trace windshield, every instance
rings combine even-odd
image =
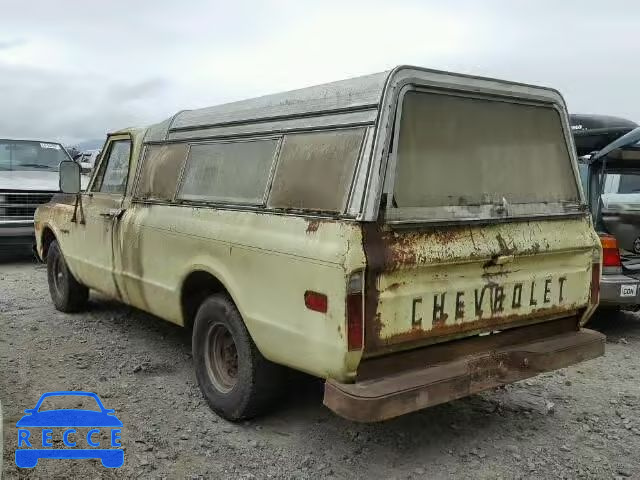
[[[640,173],[632,173],[628,174],[624,174],[620,175],[619,185],[616,193],[623,194],[636,193],[640,193]]]
[[[418,208],[429,217],[459,216],[457,212],[464,212],[464,217],[493,216],[493,209],[483,210],[483,206],[504,205],[503,213],[518,212],[517,205],[527,205],[519,210],[534,214],[550,211],[546,204],[578,203],[580,199],[560,115],[553,107],[421,92],[409,92],[405,95],[401,114],[393,206],[416,213]]]
[[[66,160],[70,160],[70,158],[62,146],[57,143],[53,143],[33,141],[0,140],[0,171],[22,170],[48,170],[57,171],[60,162]]]

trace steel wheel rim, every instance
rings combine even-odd
[[[209,377],[214,386],[223,393],[227,393],[233,389],[237,382],[238,368],[238,358],[236,345],[233,336],[227,327],[222,324],[218,323],[210,326],[207,333],[205,348],[205,361]]]
[[[53,263],[53,282],[57,293],[60,294],[62,285],[65,279],[66,272],[63,265],[61,256],[58,256]]]

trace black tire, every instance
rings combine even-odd
[[[265,359],[261,354],[252,340],[236,307],[230,298],[223,294],[214,294],[206,299],[198,309],[194,323],[192,338],[192,349],[196,375],[199,386],[210,408],[229,421],[237,421],[257,416],[267,411],[281,393],[284,368]],[[235,367],[233,360],[235,351]]]
[[[49,247],[47,254],[47,275],[50,295],[56,309],[66,313],[77,312],[83,310],[86,305],[89,294],[89,289],[77,281],[70,272],[65,261],[57,241],[53,240]]]

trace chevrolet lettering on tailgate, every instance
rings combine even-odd
[[[481,318],[488,313],[492,315],[501,314],[509,310],[518,311],[523,308],[533,310],[556,304],[563,304],[565,300],[564,291],[568,276],[562,276],[558,278],[547,278],[541,281],[533,281],[526,283],[519,282],[511,284],[504,284],[490,283],[482,287],[476,288],[471,292],[462,290],[454,292],[444,292],[426,296],[420,296],[413,299],[411,310],[411,322],[413,327],[422,327],[425,312],[431,312],[432,327],[444,326],[450,318],[459,321],[471,321]]]

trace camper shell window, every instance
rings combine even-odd
[[[196,202],[214,202],[259,205],[263,204],[279,140],[271,138],[266,139],[230,142],[191,144],[180,190],[177,197],[180,200]]]
[[[558,213],[566,213],[567,206],[580,204],[580,194],[559,112],[551,105],[412,90],[404,95],[396,144],[396,168],[393,183],[393,194],[387,214],[390,219],[443,220],[475,219]]]
[[[322,211],[337,213],[344,213],[351,186],[354,172],[364,135],[364,128],[349,129],[292,134],[285,135],[268,203],[270,208]]]
[[[176,192],[178,180],[184,164],[188,150],[188,144],[167,144],[163,145],[148,145],[146,148],[143,162],[141,166],[139,178],[136,189],[136,198],[144,200],[163,201],[173,201]]]

